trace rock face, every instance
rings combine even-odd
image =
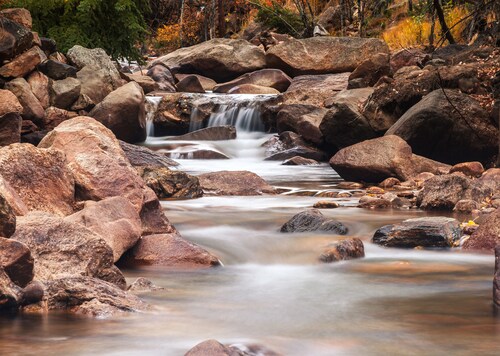
[[[0,16],[0,63],[6,60],[10,60],[17,55],[22,53],[27,50],[32,46],[33,39],[33,35],[30,30],[3,16]]]
[[[335,220],[326,218],[318,209],[309,209],[295,215],[281,227],[280,231],[285,233],[298,232],[307,232],[318,231],[329,232],[341,235],[347,234],[348,230],[343,224]]]
[[[279,112],[277,118],[277,123],[276,125],[279,133],[286,131],[291,131],[301,135],[305,140],[317,145],[321,145],[323,142],[323,135],[319,127],[327,110],[326,109],[310,105],[291,104],[293,105],[284,105]]]
[[[315,74],[338,73],[352,71],[366,58],[373,53],[389,53],[388,47],[382,40],[347,37],[317,37],[298,40],[292,39],[272,47],[266,54],[266,60],[269,68],[279,68],[292,77],[308,74]]]
[[[119,139],[129,143],[143,142],[147,138],[146,126],[145,99],[143,90],[136,82],[130,82],[111,93],[88,114],[109,128],[116,136]]]
[[[51,132],[40,142],[39,147],[52,147],[61,151],[66,155],[69,169],[75,178],[77,200],[93,200],[98,201],[109,197],[122,196],[128,199],[140,214],[144,230],[150,233],[171,232],[176,230],[168,222],[162,211],[156,196],[145,184],[136,171],[130,164],[113,133],[94,119],[87,117],[78,117],[64,122]]]
[[[236,127],[227,125],[225,126],[221,126],[209,127],[194,131],[183,135],[171,137],[170,140],[175,140],[198,141],[210,141],[229,140],[236,139],[237,134],[236,131]]]
[[[348,239],[344,239],[327,246],[327,247],[320,257],[320,261],[327,263],[340,261],[345,260],[349,260],[357,258],[361,258],[365,256],[363,242],[358,238],[350,238]]]
[[[23,108],[22,117],[26,120],[31,120],[34,122],[40,122],[45,115],[43,107],[39,101],[32,92],[30,86],[26,80],[22,78],[18,78],[7,83],[6,82],[5,88],[13,93],[18,99]]]
[[[418,206],[423,209],[448,210],[452,210],[459,200],[465,199],[472,182],[469,178],[459,175],[453,175],[436,176],[425,181],[424,187],[418,196],[417,201]]]
[[[146,166],[157,167],[171,167],[178,166],[179,164],[165,155],[159,152],[156,152],[146,147],[129,144],[123,141],[119,141],[120,145],[131,165],[135,167],[142,167]]]
[[[0,237],[0,270],[4,270],[11,280],[13,282],[20,287],[24,287],[32,281],[34,275],[33,270],[34,265],[30,250],[27,246],[17,241]]]
[[[373,242],[387,247],[399,247],[403,248],[426,247],[453,247],[460,237],[461,232],[460,223],[455,219],[443,217],[426,217],[424,218],[408,219],[397,225],[387,225],[377,230],[374,235]]]
[[[440,161],[452,164],[467,161],[487,161],[498,153],[498,129],[491,123],[488,113],[480,107],[478,102],[468,96],[457,91],[438,89],[425,96],[422,100],[411,108],[387,131],[386,135],[397,135],[401,137],[411,146],[414,153]]]
[[[16,225],[16,216],[8,201],[3,195],[0,190],[0,237],[8,238],[13,235]]]
[[[38,47],[36,46],[23,53],[15,58],[10,62],[0,67],[0,77],[9,78],[16,78],[23,77],[35,69],[37,65],[38,65],[47,59],[43,51]]]
[[[35,262],[35,279],[45,281],[72,276],[88,276],[106,280],[121,287],[125,287],[125,280],[122,274],[113,264],[113,252],[103,238],[78,223],[71,222],[59,217],[45,213],[35,212],[19,218],[16,231],[12,238],[23,243],[30,249]]]
[[[66,215],[71,214],[73,210],[75,191],[75,182],[70,171],[67,167],[67,162],[63,153],[57,150],[49,149],[40,149],[35,147],[30,144],[14,144],[0,149],[0,174],[19,195],[30,211],[37,210],[44,211],[60,215]]]
[[[397,136],[391,135],[362,142],[345,148],[336,153],[330,160],[330,164],[335,171],[344,179],[350,181],[362,181],[378,183],[389,177],[395,177],[401,180],[408,180],[419,173],[424,172],[438,173],[440,168],[447,166],[412,154],[411,147],[403,140]]]
[[[469,239],[464,242],[463,248],[467,250],[479,250],[493,252],[496,246],[500,245],[500,209],[497,208],[493,213],[489,214],[485,222],[480,225],[478,229],[473,233]]]
[[[287,90],[283,93],[282,97],[285,104],[307,104],[319,106],[324,106],[325,101],[336,95],[341,91],[347,89],[349,73],[338,73],[340,74],[308,75],[298,76],[293,79],[291,84]]]
[[[161,63],[176,73],[199,74],[213,79],[218,82],[222,82],[233,79],[239,75],[264,68],[266,64],[264,51],[244,40],[238,40],[217,38],[194,46],[179,49],[171,53],[161,57],[154,61],[151,66]]]
[[[170,198],[187,199],[197,198],[203,196],[203,191],[200,186],[198,178],[187,174],[181,171],[170,170],[170,169],[163,167],[142,167],[138,169],[140,174],[147,186],[151,188],[160,199]]]
[[[121,260],[119,264],[129,266],[151,265],[182,269],[205,268],[215,267],[221,264],[219,259],[202,248],[185,240],[177,234],[162,234],[160,235],[151,235],[143,237]]]
[[[215,85],[213,91],[217,93],[228,93],[232,88],[246,84],[258,85],[257,86],[274,88],[279,92],[283,92],[287,90],[293,80],[282,71],[277,69],[264,69],[245,74],[229,82]]]
[[[122,254],[135,245],[141,236],[142,230],[140,217],[133,205],[125,198],[121,197],[111,197],[98,202],[89,201],[85,202],[84,208],[72,215],[68,216],[65,220],[69,222],[79,223],[103,238],[113,251],[114,262],[118,261]]]
[[[252,172],[246,171],[221,171],[219,172],[215,172],[203,174],[198,176],[200,184],[205,194],[222,196],[226,195],[233,196],[249,196],[267,194],[275,194],[274,188],[268,184],[261,178]]]

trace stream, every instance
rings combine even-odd
[[[280,162],[264,161],[264,150],[260,145],[271,136],[248,124],[247,132],[239,128],[236,141],[196,142],[189,144],[209,146],[227,155],[232,159],[211,160],[179,159],[180,169],[192,174],[224,170],[249,170],[263,177],[267,182],[289,193],[272,196],[238,197],[206,197],[190,200],[171,200],[161,202],[166,214],[184,238],[200,245],[219,257],[225,267],[198,271],[170,271],[153,267],[124,271],[129,283],[138,277],[146,277],[165,289],[140,295],[144,300],[152,305],[152,310],[111,319],[96,320],[60,312],[47,315],[24,315],[0,320],[0,355],[84,355],[95,354],[118,355],[182,355],[199,342],[213,338],[223,343],[240,344],[260,344],[284,355],[494,355],[500,350],[500,319],[493,314],[492,300],[493,256],[476,255],[455,250],[411,250],[382,248],[369,242],[375,230],[383,225],[432,214],[416,210],[370,210],[355,208],[358,198],[323,198],[309,195],[315,192],[334,189],[341,179],[327,164],[312,166],[282,166]],[[329,264],[320,263],[318,258],[326,245],[341,237],[322,233],[281,234],[278,228],[292,216],[320,200],[335,200],[341,208],[321,211],[327,216],[335,218],[349,227],[349,235],[361,238],[365,245],[366,258]],[[167,138],[149,137],[145,144],[157,150],[170,144]],[[246,111],[247,120],[257,120]]]

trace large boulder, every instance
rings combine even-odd
[[[292,82],[292,79],[282,71],[277,69],[263,69],[254,72],[245,74],[231,81],[224,83],[215,85],[213,91],[217,93],[228,93],[232,88],[246,84],[251,84],[266,87],[270,87],[282,92],[286,91]]]
[[[437,89],[427,95],[418,103],[411,108],[387,131],[386,135],[396,135],[401,137],[411,146],[414,153],[440,161],[452,164],[467,161],[476,161],[489,162],[498,152],[498,128],[491,122],[487,111],[482,108],[479,103],[467,95],[457,91]]]
[[[9,238],[15,232],[16,222],[16,216],[8,201],[4,196],[0,190],[0,237]]]
[[[113,84],[113,89],[116,89],[122,85],[122,81],[117,68],[111,59],[102,48],[88,49],[78,45],[77,45],[68,50],[67,54],[67,58],[80,70],[87,66],[96,70],[103,70],[107,81]]]
[[[24,287],[33,280],[34,272],[34,262],[29,248],[21,242],[0,237],[0,270],[4,270],[11,280],[13,282],[20,287]]]
[[[65,153],[68,163],[68,167],[75,179],[76,187],[76,198],[80,200],[102,200],[109,197],[122,196],[128,199],[139,213],[143,224],[143,232],[154,233],[171,232],[176,230],[168,222],[162,211],[155,194],[145,184],[134,168],[130,164],[113,133],[97,121],[89,117],[78,117],[64,122],[52,131],[40,142],[39,147],[46,148],[52,147]]]
[[[200,186],[198,178],[187,174],[184,172],[175,170],[171,170],[165,167],[140,167],[138,169],[139,173],[147,186],[151,188],[160,199],[172,198],[185,199],[197,198],[203,196],[203,191]]]
[[[497,208],[495,211],[488,215],[486,219],[484,219],[484,223],[480,224],[479,228],[471,235],[469,239],[465,241],[463,245],[463,249],[468,250],[484,251],[493,252],[495,249],[495,247],[500,245],[500,209]]]
[[[347,89],[349,73],[338,73],[340,74],[308,75],[298,76],[293,79],[291,84],[282,96],[284,104],[307,104],[319,106],[324,106],[326,100],[334,96],[343,90]]]
[[[362,61],[374,53],[389,53],[389,49],[383,40],[372,38],[340,37],[314,37],[316,38],[299,39],[292,39],[272,47],[266,54],[266,59],[268,67],[275,68],[279,68],[292,77],[300,75],[311,74],[317,74],[338,73],[352,71],[363,62]]]
[[[333,156],[330,161],[331,167],[344,179],[350,181],[362,181],[378,183],[389,177],[394,177],[404,181],[410,179],[420,173],[424,172],[439,173],[441,169],[448,167],[440,163],[423,158],[413,154],[410,146],[403,140],[397,136],[390,135],[382,137],[364,141],[342,149]]]
[[[61,215],[67,215],[72,213],[74,208],[75,184],[71,171],[67,166],[67,162],[63,153],[55,149],[41,149],[28,144],[14,144],[0,149],[0,174],[19,195],[30,211],[38,210]]]
[[[199,74],[213,79],[218,82],[222,82],[233,79],[239,75],[261,69],[266,66],[265,55],[264,51],[244,40],[239,40],[216,38],[190,47],[182,48],[159,58],[152,62],[151,67],[159,64],[163,64],[175,73]]]
[[[23,109],[16,96],[11,91],[0,89],[0,147],[14,143],[20,142],[22,120],[21,116]]]
[[[16,78],[23,77],[35,69],[37,65],[38,65],[47,59],[45,54],[38,46],[34,46],[29,50],[21,54],[8,63],[0,67],[0,77],[9,78]]]
[[[276,126],[279,133],[287,131],[291,131],[301,135],[305,140],[317,145],[321,145],[323,142],[323,135],[320,129],[320,123],[322,122],[323,118],[327,112],[327,109],[310,105],[290,104],[292,105],[284,105],[278,113]]]
[[[27,81],[23,78],[18,78],[6,83],[5,88],[13,93],[18,99],[23,108],[22,117],[26,120],[30,120],[34,122],[40,122],[43,118],[45,114],[44,110],[40,102],[33,93],[30,86]]]
[[[281,227],[280,231],[284,233],[305,232],[311,232],[316,231],[325,232],[329,232],[341,235],[345,235],[348,231],[347,227],[340,222],[326,217],[317,209],[309,209],[295,215]]]
[[[103,238],[113,251],[114,262],[118,261],[122,254],[135,245],[140,238],[142,233],[141,221],[138,213],[134,207],[126,198],[117,196],[105,199],[99,202],[89,201],[85,202],[84,208],[74,214],[67,217],[65,221],[79,223]]]
[[[70,109],[73,103],[79,98],[81,91],[81,83],[77,78],[68,77],[67,79],[51,81],[49,86],[50,90],[50,104],[58,108],[65,109]]]
[[[223,195],[236,196],[249,196],[267,194],[275,194],[274,188],[267,183],[260,177],[254,173],[247,171],[221,171],[219,172],[206,173],[198,176],[200,184],[205,194],[210,195],[225,196]]]
[[[273,88],[258,85],[250,84],[242,84],[234,87],[230,89],[227,93],[230,94],[244,94],[265,95],[277,95],[281,92]]]
[[[95,66],[89,65],[84,67],[77,72],[77,77],[81,84],[81,94],[86,96],[92,100],[93,104],[97,104],[101,102],[108,95],[113,91],[114,86],[112,78],[108,74],[105,69],[97,69]]]
[[[376,231],[373,237],[373,242],[388,247],[414,248],[417,247],[453,247],[460,238],[461,231],[460,224],[456,219],[444,217],[425,217],[406,220],[399,224],[393,225],[387,225],[380,228]]]
[[[199,246],[185,240],[177,234],[160,234],[158,235],[151,235],[142,237],[139,241],[120,261],[120,265],[131,267],[145,265],[151,265],[182,269],[194,269],[215,267],[222,265],[218,258]]]
[[[38,212],[34,212],[22,217],[18,218],[16,233],[11,238],[26,245],[30,250],[35,262],[35,280],[44,281],[67,277],[88,276],[103,279],[115,284],[122,288],[126,286],[125,279],[119,270],[114,266],[113,253],[111,249],[103,238],[80,224],[54,215]]]
[[[145,140],[147,136],[146,127],[145,98],[142,88],[136,82],[130,82],[111,93],[88,114],[94,118],[112,131],[118,139],[131,143],[141,142]]]
[[[6,60],[10,60],[17,55],[22,53],[31,48],[33,41],[33,33],[27,28],[11,20],[4,16],[0,16],[0,63]]]

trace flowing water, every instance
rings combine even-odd
[[[0,319],[0,354],[51,355],[69,354],[146,355],[182,355],[197,343],[212,338],[225,343],[259,343],[286,355],[498,355],[500,348],[500,319],[493,314],[491,297],[494,257],[462,253],[458,250],[445,251],[385,249],[369,243],[374,231],[380,226],[427,214],[416,210],[386,210],[376,211],[357,209],[355,199],[332,199],[286,194],[274,196],[240,197],[207,197],[191,200],[162,202],[166,214],[185,238],[202,246],[220,257],[225,267],[201,271],[167,271],[157,267],[126,271],[129,282],[140,276],[148,278],[166,290],[142,294],[143,298],[154,307],[151,311],[105,320],[95,320],[59,313],[42,316],[22,316],[10,319]],[[233,158],[226,160],[180,160],[181,168],[193,174],[221,170],[250,170],[260,175],[272,184],[296,193],[333,190],[340,179],[327,165],[292,167],[262,160],[264,153],[260,145],[270,136],[262,132],[240,132],[237,140],[206,143]],[[280,234],[279,227],[294,214],[313,205],[318,200],[337,200],[343,207],[323,211],[325,215],[338,219],[349,227],[349,236],[359,236],[365,242],[366,258],[332,264],[322,264],[317,260],[325,245],[340,237],[318,233]],[[156,149],[169,144],[168,139],[150,137],[146,144]]]

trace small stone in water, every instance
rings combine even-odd
[[[315,203],[313,207],[315,208],[322,209],[329,209],[338,208],[339,206],[340,205],[336,202],[332,201],[319,201]]]
[[[358,238],[349,238],[337,242],[327,246],[323,253],[320,257],[320,261],[327,263],[353,259],[357,258],[361,258],[365,256],[363,242]]]

